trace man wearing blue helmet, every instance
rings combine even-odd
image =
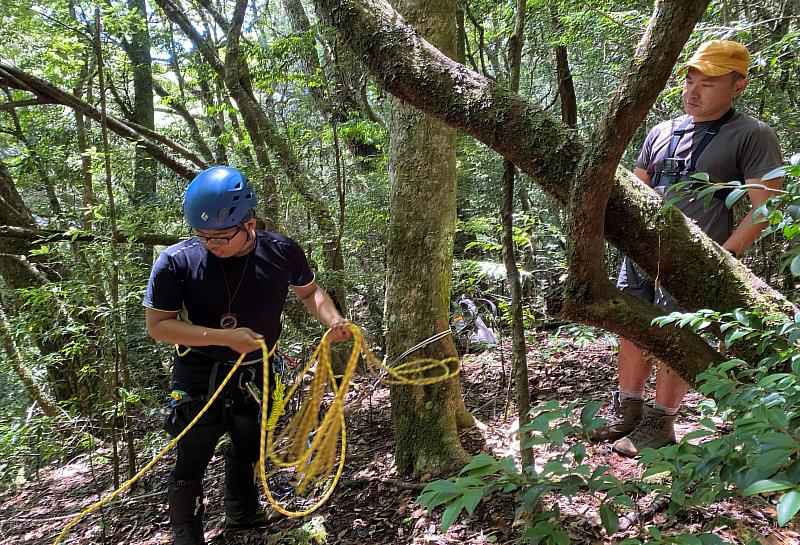
[[[164,428],[176,437],[203,407],[230,367],[244,353],[246,362],[261,360],[260,339],[272,348],[281,334],[281,313],[290,289],[323,326],[333,328],[333,341],[344,341],[352,335],[328,294],[317,285],[305,255],[297,243],[288,237],[256,229],[255,208],[258,200],[246,177],[237,169],[219,165],[201,172],[189,185],[184,196],[184,216],[196,235],[164,250],[154,264],[144,300],[148,334],[158,341],[179,345],[172,371],[172,409]],[[259,504],[253,466],[259,458],[259,405],[242,385],[252,381],[259,385],[263,379],[261,365],[241,366],[222,394],[177,445],[177,460],[171,475],[169,491],[169,515],[174,545],[204,545],[203,522],[203,475],[220,437],[228,432],[232,444],[225,456],[225,520],[228,527],[265,526],[266,516]]]

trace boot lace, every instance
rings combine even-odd
[[[628,437],[631,442],[635,444],[645,443],[654,437],[663,432],[663,426],[659,419],[643,415],[637,425]]]

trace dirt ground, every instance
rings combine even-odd
[[[461,516],[445,535],[440,532],[441,511],[427,512],[414,503],[424,484],[398,475],[393,466],[394,442],[388,404],[388,390],[379,386],[348,419],[348,449],[345,473],[331,499],[316,513],[300,519],[277,518],[267,529],[227,531],[222,528],[222,456],[216,455],[206,476],[206,539],[210,545],[393,544],[520,544],[521,527],[515,524],[515,503],[511,496],[485,497],[472,516]],[[112,491],[110,464],[91,463],[90,457],[82,456],[39,473],[39,479],[13,489],[0,490],[0,545],[48,544],[77,513]],[[533,404],[552,399],[606,400],[615,385],[615,350],[601,339],[580,347],[569,334],[538,333],[529,345],[529,370]],[[102,510],[81,520],[62,543],[155,545],[169,543],[170,535],[166,514],[166,480],[173,461],[168,454],[134,488]],[[509,434],[515,428],[513,393],[509,388],[510,364],[509,347],[500,348],[464,357],[462,375],[465,403],[481,423],[463,435],[463,442],[473,455],[483,452],[499,457],[518,454],[518,445]],[[657,524],[665,532],[713,533],[732,543],[743,544],[754,537],[762,544],[779,545],[800,544],[798,527],[776,528],[774,504],[760,498],[746,502],[732,500],[672,517],[664,509],[654,511],[644,523]],[[565,526],[574,544],[612,543],[637,535],[637,524],[610,539],[605,535],[594,502],[580,497],[561,503]],[[634,461],[616,455],[607,444],[587,445],[587,458],[591,464],[608,465],[620,479],[636,479],[642,470]],[[679,436],[692,429],[697,419],[696,406],[701,396],[691,393],[676,428]],[[161,425],[154,416],[153,427]]]

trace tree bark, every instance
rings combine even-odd
[[[568,127],[575,127],[577,124],[577,101],[571,72],[569,64],[567,50],[566,46],[560,45],[556,45],[554,48],[556,63],[556,71],[558,92],[560,103],[561,119]],[[556,35],[561,34],[562,30],[555,7],[551,5],[550,8],[551,12],[552,26]]]
[[[604,263],[604,230],[608,227],[606,205],[614,185],[617,166],[636,129],[641,123],[669,77],[676,60],[694,26],[705,10],[709,0],[664,0],[657,4],[629,68],[622,78],[619,86],[605,114],[591,136],[591,142],[572,188],[568,209],[566,254],[569,272],[565,285],[563,311],[566,316],[594,324],[609,320],[623,322],[638,305],[611,285]],[[676,362],[676,371],[693,377],[709,363],[722,360],[721,356],[710,348],[701,338],[694,336],[683,343],[682,348],[692,350],[688,362]],[[669,334],[669,328],[658,332]]]
[[[387,347],[390,360],[395,358],[411,344],[449,328],[450,293],[456,202],[455,131],[396,99],[390,105],[389,121],[390,143],[389,151],[390,211],[387,263],[386,315]],[[444,383],[422,387],[394,386],[391,390],[391,407],[396,439],[395,463],[401,472],[409,474],[438,474],[451,471],[469,459],[460,442],[458,428],[474,423],[463,404],[459,379],[453,379]],[[398,0],[399,9],[415,20],[428,38],[446,50],[455,51],[455,0]],[[443,358],[457,355],[452,337],[448,336],[411,357]]]
[[[316,0],[318,15],[339,31],[344,41],[357,52],[386,90],[436,118],[477,138],[528,173],[549,194],[566,204],[587,145],[560,121],[515,94],[455,62],[426,42],[384,0]],[[623,169],[617,169],[608,200],[604,226],[606,238],[653,276],[658,276],[673,296],[686,308],[714,308],[725,311],[740,307],[761,307],[771,312],[794,313],[793,306],[714,243],[674,208],[659,213],[663,203],[658,195]],[[586,312],[577,318],[625,336],[672,366],[682,377],[692,380],[716,355],[698,338],[689,343],[687,333],[649,327],[650,320],[658,312],[654,307],[633,302],[615,289],[600,301],[588,297],[582,306],[572,304],[570,312]],[[643,96],[632,100],[649,104],[646,94],[662,89],[670,72],[662,67],[674,65],[676,50],[650,52],[659,69],[651,68],[649,89],[638,87]],[[687,2],[685,7],[670,5],[673,28],[681,28],[698,8],[697,2]],[[612,135],[615,146],[630,139]],[[674,344],[678,338],[685,341],[677,350]],[[633,129],[640,121],[630,120]]]

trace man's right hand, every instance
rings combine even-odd
[[[239,353],[244,354],[252,352],[261,348],[259,341],[263,339],[263,335],[257,333],[251,329],[246,327],[235,328],[237,329],[225,330],[221,330],[225,332],[224,340],[226,346]]]

